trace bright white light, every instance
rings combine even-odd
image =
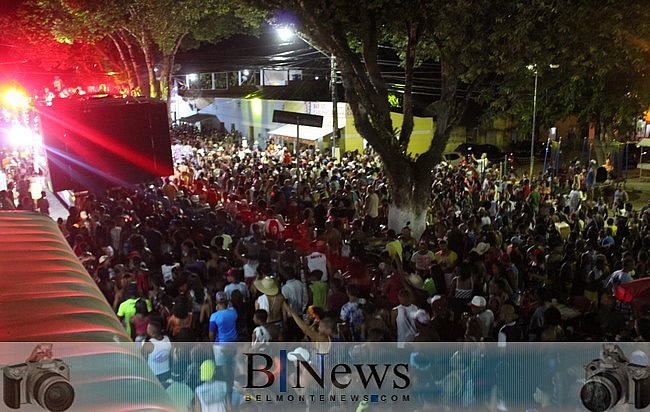
[[[244,76],[248,76],[250,73],[251,72],[247,69],[245,70],[243,70],[243,74]]]
[[[28,98],[23,92],[16,89],[9,89],[4,95],[4,105],[14,108],[22,108],[28,106]]]
[[[286,26],[281,26],[283,27],[278,27],[276,30],[279,37],[281,41],[288,41],[292,39],[294,35],[294,31],[290,28]]]
[[[528,65],[527,68],[528,70],[532,70],[531,71],[535,69],[535,65]]]
[[[190,81],[194,81],[198,80],[198,74],[194,73],[190,74],[189,73],[189,77],[188,75]]]
[[[319,76],[315,76],[315,80],[319,80]]]
[[[7,136],[9,142],[11,146],[18,147],[24,147],[33,145],[33,135],[32,131],[28,128],[23,126],[18,125],[14,125],[8,132]]]

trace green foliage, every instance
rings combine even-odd
[[[95,63],[101,64],[104,58],[86,44],[74,43],[73,38],[67,36],[52,29],[61,25],[61,19],[64,14],[62,7],[58,9],[49,7],[49,3],[45,1],[27,1],[20,8],[0,17],[0,35],[11,52],[4,57],[3,61],[21,61],[30,63],[45,70],[65,70],[76,69],[80,71],[90,71],[87,67],[93,68]]]
[[[616,130],[624,134],[633,130],[635,120],[650,106],[650,83],[648,79],[650,67],[650,30],[647,24],[650,14],[646,2],[631,0],[624,2],[609,0],[595,2],[586,0],[572,1],[559,1],[562,13],[558,14],[550,27],[543,27],[538,30],[536,53],[531,56],[528,64],[536,63],[539,70],[538,103],[538,120],[541,127],[546,127],[556,121],[575,115],[582,124],[595,123],[605,129]],[[515,70],[510,71],[497,78],[490,92],[484,94],[484,102],[491,105],[490,116],[505,112],[520,122],[521,130],[530,133],[530,117],[532,109],[534,74],[522,64]],[[556,71],[548,68],[549,62],[560,66]]]
[[[28,0],[21,8],[21,26],[32,28],[30,34],[34,40],[56,41],[63,45],[86,44],[95,46],[104,56],[118,60],[115,40],[110,41],[108,36],[115,36],[124,49],[121,54],[126,55],[126,46],[133,47],[136,51],[132,58],[141,59],[143,52],[149,70],[160,60],[165,71],[174,69],[173,57],[184,41],[190,46],[196,46],[203,42],[215,42],[237,33],[254,33],[260,26],[263,15],[258,11],[245,7],[237,0]],[[122,62],[126,70],[131,70],[131,62]],[[119,32],[121,37],[115,35]]]

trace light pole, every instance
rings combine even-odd
[[[534,85],[533,111],[532,118],[531,144],[530,157],[530,171],[529,176],[532,184],[534,165],[534,152],[536,120],[536,108],[537,100],[538,80],[539,74],[538,70],[537,65],[529,65],[526,69],[533,71],[535,76]],[[556,64],[550,64],[549,67],[551,69],[556,69],[560,66]]]
[[[314,45],[309,41],[291,28],[286,26],[283,26],[276,29],[279,38],[283,41],[289,41],[296,35],[311,47],[319,52],[328,58],[330,62],[330,86],[332,106],[332,128],[333,128],[331,145],[332,147],[332,157],[336,158],[336,144],[339,140],[338,112],[337,83],[337,73],[336,56],[327,54],[327,53]]]
[[[336,159],[336,144],[339,140],[338,114],[338,110],[337,103],[338,105],[337,92],[337,75],[336,57],[332,54],[330,57],[330,83],[332,106],[332,123],[333,131],[331,140],[332,158]]]
[[[531,183],[533,179],[534,163],[534,148],[535,138],[536,116],[537,89],[538,85],[538,71],[536,66],[528,66],[528,70],[534,70],[535,77],[534,86],[533,112],[532,117],[531,145],[530,156],[530,173],[529,175]]]

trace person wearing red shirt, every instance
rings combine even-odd
[[[291,155],[287,149],[285,149],[285,151],[283,161],[284,164],[290,164],[292,161]]]
[[[216,207],[219,203],[221,199],[220,195],[214,188],[210,188],[207,194],[207,202],[212,208]]]

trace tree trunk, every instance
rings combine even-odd
[[[171,124],[173,120],[171,117],[171,99],[172,79],[175,61],[175,56],[180,46],[185,35],[180,35],[176,42],[174,48],[170,54],[162,56],[162,63],[160,81],[160,87],[162,94],[166,102],[169,124]]]
[[[131,64],[133,68],[135,87],[139,90],[142,95],[146,92],[143,90],[143,83],[141,80],[141,75],[138,60],[132,45],[127,35],[121,31],[118,31],[118,35],[125,45],[126,45],[130,60]],[[148,96],[148,90],[146,91]]]
[[[417,162],[424,166],[426,164],[432,166],[441,161],[452,128],[460,119],[464,110],[459,109],[456,99],[457,95],[458,80],[458,76],[453,73],[441,56],[441,94],[436,115],[436,126],[429,150]]]
[[[419,239],[427,228],[427,215],[429,203],[431,200],[431,189],[432,175],[424,176],[408,173],[406,178],[402,178],[402,186],[391,185],[391,192],[392,202],[388,211],[388,228],[394,230],[397,234],[401,231],[403,227],[408,226],[414,238]]]
[[[122,46],[115,35],[109,34],[108,37],[110,38],[117,50],[121,59],[123,68],[126,72],[128,84],[130,89],[133,90],[135,87],[134,77],[132,72],[131,67],[127,59]]]
[[[171,80],[172,65],[171,61],[174,57],[167,55],[163,55],[161,59],[161,64],[159,84],[160,84],[161,96],[165,99],[167,108],[168,120],[170,126],[172,121],[171,116],[171,87],[172,89]]]
[[[149,97],[156,98],[160,98],[160,86],[156,79],[155,68],[155,64],[152,50],[149,42],[144,36],[140,41],[143,52],[147,70],[149,89]]]
[[[452,127],[456,124],[464,109],[459,107],[456,101],[458,83],[455,76],[446,70],[444,63],[442,69],[441,95],[436,116],[436,126],[430,147],[425,153],[418,157],[415,162],[409,161],[407,168],[403,165],[393,166],[391,161],[385,169],[391,183],[391,190],[393,203],[389,211],[389,228],[398,231],[409,223],[414,237],[418,238],[426,228],[426,217],[431,198],[431,188],[433,181],[433,168],[442,158]]]

